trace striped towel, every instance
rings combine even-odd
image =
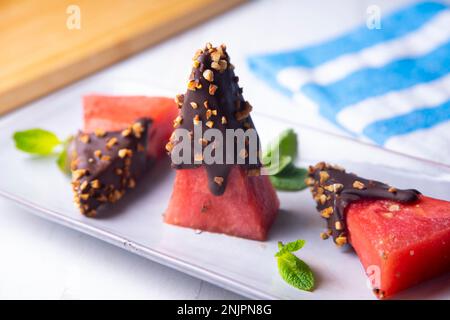
[[[284,93],[294,98],[306,97],[318,105],[319,114],[353,135],[366,140],[368,139],[387,148],[445,163],[450,165],[450,9],[446,4],[434,2],[421,2],[403,9],[387,17],[381,16],[381,29],[369,29],[365,25],[332,40],[304,48],[279,53],[254,56],[249,58],[250,68],[259,76]]]

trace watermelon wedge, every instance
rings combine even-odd
[[[153,121],[149,132],[148,147],[148,156],[158,158],[165,155],[165,149],[164,147],[172,132],[172,121],[177,115],[178,109],[173,99],[164,97],[126,96],[87,95],[83,97],[84,123],[84,132],[88,133],[100,128],[106,131],[115,131],[125,129],[138,119],[143,118],[149,118]]]
[[[278,211],[279,203],[276,193],[267,176],[260,175],[261,164],[259,160],[259,149],[250,147],[259,145],[259,139],[250,115],[252,107],[244,98],[228,54],[224,45],[214,47],[208,43],[205,48],[196,52],[186,94],[175,97],[181,111],[174,121],[174,131],[166,146],[172,161],[172,165],[177,171],[172,196],[164,217],[165,223],[201,230],[258,240],[265,240]],[[208,149],[213,150],[211,154],[223,154],[224,158],[208,159]],[[229,132],[243,134],[239,137],[226,139]],[[188,155],[179,163],[176,158],[178,154]],[[176,150],[184,146],[181,153]]]
[[[356,202],[349,205],[346,215],[350,242],[358,255],[375,288],[375,293],[380,297],[388,297],[402,290],[446,272],[450,272],[450,202],[421,196],[418,201],[410,204],[406,204],[385,200],[369,200]]]
[[[167,223],[205,231],[223,233],[228,235],[257,240],[265,240],[269,229],[277,214],[279,206],[278,198],[267,176],[249,177],[243,168],[236,166],[230,171],[228,185],[223,195],[219,196],[213,195],[208,188],[206,168],[178,170],[176,176],[172,196],[164,219]]]
[[[322,162],[310,168],[308,182],[321,216],[327,221],[328,231],[322,234],[323,240],[331,236],[339,247],[348,243],[355,249],[368,275],[375,294],[380,298],[389,297],[400,291],[436,276],[450,271],[450,202],[424,196],[415,190],[401,190],[380,182],[362,178],[337,167]]]

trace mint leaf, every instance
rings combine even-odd
[[[271,176],[278,174],[291,164],[293,160],[290,156],[279,156],[281,157],[275,159],[271,159],[270,166],[266,167],[268,174]]]
[[[268,176],[273,185],[277,190],[288,191],[299,191],[304,189],[308,186],[305,183],[305,179],[308,175],[308,171],[303,168],[298,168],[291,164],[282,171],[275,175]]]
[[[309,291],[313,290],[315,281],[312,271],[308,265],[292,253],[299,250],[304,246],[305,242],[304,240],[298,240],[284,245],[280,241],[278,244],[280,250],[276,254],[279,273],[284,280],[289,284],[301,290]]]
[[[263,155],[262,160],[263,158],[263,164],[269,166],[272,162],[273,158],[276,158],[276,153],[278,153],[280,159],[289,156],[293,162],[297,156],[297,148],[298,144],[297,139],[297,135],[293,129],[287,129],[279,134],[276,140],[271,143],[268,147]]]
[[[274,256],[278,257],[282,255],[287,252],[295,252],[299,250],[304,246],[305,242],[305,240],[295,240],[297,241],[290,242],[285,245],[282,244],[282,242],[279,242],[278,244],[280,251]]]
[[[307,176],[307,170],[302,168],[297,168],[294,164],[298,151],[298,142],[297,135],[293,129],[287,129],[280,134],[277,139],[271,144],[269,146],[263,155],[262,160],[263,164],[265,165],[272,184],[277,190],[288,191],[299,191],[304,189],[307,187],[304,181]]]
[[[13,136],[14,141],[17,148],[22,151],[33,154],[42,155],[48,155],[52,153],[57,146],[61,144],[61,142],[57,136],[51,132],[46,130],[40,129],[30,129],[30,130],[15,132]]]
[[[308,291],[312,291],[314,287],[314,277],[312,272],[308,265],[290,252],[287,252],[277,258],[279,273],[284,280],[289,284],[301,290]]]

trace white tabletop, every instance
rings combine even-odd
[[[150,261],[80,233],[38,218],[4,199],[0,199],[0,298],[5,299],[23,298],[28,299],[110,299],[132,298],[139,299],[237,299],[239,295]],[[272,106],[261,111],[274,114],[287,109],[301,122],[310,123],[314,120],[315,125],[334,130],[329,123],[317,118],[310,106],[298,107],[284,97],[273,91],[249,72],[244,58],[253,53],[275,51],[295,45],[312,43],[337,34],[365,21],[367,5],[380,5],[382,14],[411,1],[405,0],[356,0],[334,1],[267,0],[254,1],[200,26],[186,32],[92,76],[84,81],[93,79],[118,84],[129,81],[136,81],[181,92],[185,90],[192,54],[208,41],[214,44],[226,43],[241,84],[244,88],[244,95],[256,109],[259,105]]]

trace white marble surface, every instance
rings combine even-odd
[[[128,298],[145,299],[232,299],[240,296],[132,254],[123,250],[34,216],[4,199],[0,199],[0,298],[53,299],[105,298],[110,299]],[[300,122],[313,124],[332,131],[336,129],[326,122],[317,119],[310,107],[293,108],[293,103],[270,89],[250,73],[245,63],[245,57],[253,53],[274,51],[294,45],[312,43],[337,34],[365,21],[367,5],[375,4],[380,6],[382,14],[411,1],[373,0],[317,1],[281,0],[254,1],[209,22],[195,28],[90,77],[98,81],[119,83],[123,81],[137,81],[183,92],[190,69],[191,57],[197,48],[209,41],[215,44],[226,43],[244,89],[244,95],[257,108],[261,102],[272,107],[261,111],[275,115],[280,112],[288,112]]]

